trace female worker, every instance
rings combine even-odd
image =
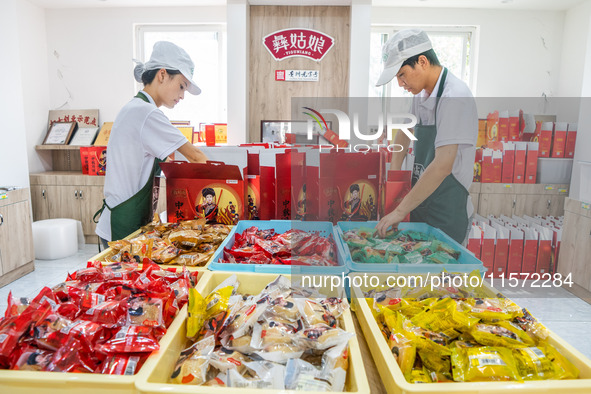
[[[155,44],[150,59],[146,64],[138,63],[134,70],[135,79],[144,84],[144,88],[121,109],[114,122],[108,144],[108,162],[105,181],[103,206],[95,216],[101,214],[96,230],[105,248],[108,241],[122,239],[151,220],[152,194],[154,177],[159,168],[159,164],[175,151],[179,152],[191,162],[202,163],[207,160],[206,156],[188,141],[178,129],[172,125],[159,107],[172,108],[184,98],[185,91],[195,95],[200,94],[201,90],[192,79],[194,69],[194,65],[188,54],[181,48],[171,42],[161,41]]]

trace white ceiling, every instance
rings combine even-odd
[[[251,5],[293,5],[297,6],[318,5],[336,5],[364,4],[371,3],[375,6],[406,7],[457,8],[511,9],[552,10],[566,10],[586,1],[590,0],[248,0]],[[110,7],[151,7],[192,6],[225,6],[229,0],[27,0],[41,8],[87,8]]]

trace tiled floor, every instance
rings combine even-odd
[[[591,306],[562,288],[542,289],[513,289],[505,288],[501,290],[495,282],[495,286],[519,305],[526,308],[545,325],[591,360],[591,338],[589,334],[591,323]],[[65,280],[68,273],[86,267],[86,260],[98,253],[98,245],[88,244],[75,255],[64,259],[54,260],[35,260],[35,271],[0,289],[0,314],[3,315],[7,305],[7,298],[8,294],[11,290],[14,296],[33,298],[45,286],[51,287]]]

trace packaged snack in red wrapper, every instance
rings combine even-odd
[[[70,320],[64,318],[57,313],[57,305],[55,308],[47,309],[45,312],[33,326],[30,331],[30,336],[38,347],[50,350],[55,352],[65,341],[67,335],[61,332],[62,329],[70,325]]]
[[[114,300],[112,301],[105,301],[89,309],[80,315],[81,319],[92,321],[103,325],[109,328],[125,324],[127,312],[127,300],[122,300],[118,301]]]
[[[11,369],[17,370],[40,371],[47,367],[53,357],[54,352],[37,348],[32,346],[27,346],[22,349],[19,356],[14,364]]]
[[[7,300],[7,307],[5,313],[5,318],[12,316],[17,316],[21,314],[30,304],[30,300],[25,297],[17,298],[13,297],[12,292],[9,292]]]
[[[141,367],[147,358],[149,356],[139,353],[141,354],[114,354],[107,357],[100,370],[100,374],[121,375],[134,375]]]
[[[140,325],[152,327],[162,326],[164,325],[163,312],[163,304],[162,299],[156,298],[150,298],[143,296],[139,296],[135,297],[128,298],[127,315],[127,323],[131,325]]]
[[[98,366],[97,360],[93,358],[91,352],[81,351],[84,348],[80,342],[74,338],[70,338],[66,343],[55,352],[51,361],[44,370],[52,372],[75,372],[92,373]]]
[[[109,340],[103,344],[96,346],[98,351],[106,353],[128,353],[151,352],[160,348],[157,340],[153,333],[152,328],[144,326],[138,326],[128,325],[120,328],[118,332]]]
[[[78,305],[73,302],[69,301],[65,302],[63,302],[58,305],[57,312],[59,315],[65,318],[70,320],[74,320],[80,312],[80,307],[79,309]]]
[[[99,324],[91,321],[83,320],[72,321],[68,326],[62,328],[60,332],[70,338],[78,339],[86,348],[93,349],[99,343],[103,341],[105,336],[105,329]]]

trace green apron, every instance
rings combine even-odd
[[[147,224],[152,220],[154,178],[160,169],[159,165],[163,160],[155,158],[151,173],[146,183],[140,191],[127,200],[114,207],[109,207],[103,198],[103,205],[99,211],[95,213],[93,218],[96,224],[97,219],[106,207],[111,211],[111,240],[120,240]],[[149,103],[148,98],[140,91],[135,97],[139,98]]]
[[[454,175],[450,173],[441,184],[427,199],[411,212],[411,222],[423,222],[440,229],[461,244],[465,238],[469,221],[467,214],[467,201],[469,194],[465,187],[456,179]],[[448,69],[444,68],[443,73],[437,94],[435,109],[435,125],[423,125],[419,123],[414,129],[414,134],[417,139],[415,143],[415,159],[412,177],[412,186],[414,186],[423,172],[435,157],[435,141],[437,133],[437,127],[436,116],[438,104],[442,93]]]

